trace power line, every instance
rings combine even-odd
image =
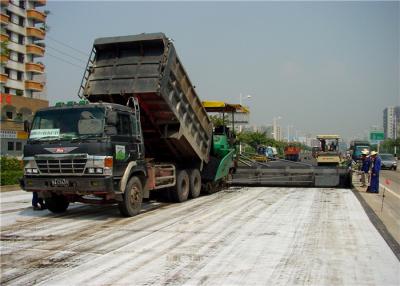
[[[50,55],[49,56],[59,60],[63,62],[71,65],[83,70],[85,70],[85,67],[78,65],[74,63],[72,63],[64,59],[57,56],[50,54],[52,53],[46,52],[46,55]]]
[[[87,57],[88,57],[88,53],[86,53],[69,45],[51,37],[52,36],[46,35],[46,39],[47,38],[67,47],[81,54],[86,56]]]
[[[86,59],[79,58],[65,52],[51,46],[47,45],[46,44],[46,48],[50,48],[50,49],[55,51],[59,53],[69,57],[78,61],[83,62],[81,61],[86,61]]]

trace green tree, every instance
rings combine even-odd
[[[10,52],[8,48],[9,41],[4,41],[0,43],[0,55],[2,56],[6,56],[8,57]]]
[[[228,118],[223,119],[221,116],[215,115],[210,115],[209,117],[211,121],[212,122],[214,127],[223,126],[223,125],[228,126],[230,125],[230,120],[226,119]]]

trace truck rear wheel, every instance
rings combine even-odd
[[[68,200],[65,196],[61,195],[57,195],[53,194],[51,197],[47,198],[45,198],[45,202],[47,209],[54,213],[62,213],[66,211],[69,205],[69,201]]]
[[[142,185],[141,180],[137,177],[132,177],[127,183],[123,197],[123,201],[118,204],[120,212],[123,216],[129,217],[137,215],[140,211],[143,198]]]
[[[201,175],[199,170],[197,169],[193,169],[189,171],[189,182],[190,186],[189,187],[190,193],[190,197],[192,198],[196,198],[200,195],[201,189]]]
[[[189,193],[189,184],[190,186],[189,180],[189,176],[186,170],[179,170],[177,173],[176,184],[175,188],[171,190],[171,194],[172,198],[175,202],[183,202],[187,200]]]

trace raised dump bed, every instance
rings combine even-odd
[[[95,40],[88,71],[84,78],[80,95],[93,102],[103,101],[126,105],[131,97],[137,97],[141,111],[141,122],[146,150],[146,157],[161,161],[184,162],[188,160],[194,160],[200,162],[200,167],[209,160],[212,135],[212,124],[204,109],[188,76],[177,55],[173,43],[162,33],[128,36],[100,38]]]

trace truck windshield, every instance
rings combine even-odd
[[[103,135],[104,129],[104,108],[94,107],[85,107],[80,108],[62,109],[46,110],[37,112],[33,121],[32,128],[29,139],[36,140],[59,139],[91,138]]]
[[[361,156],[361,154],[363,150],[368,150],[369,152],[370,148],[369,146],[365,146],[359,145],[355,147],[354,155],[359,156]]]

